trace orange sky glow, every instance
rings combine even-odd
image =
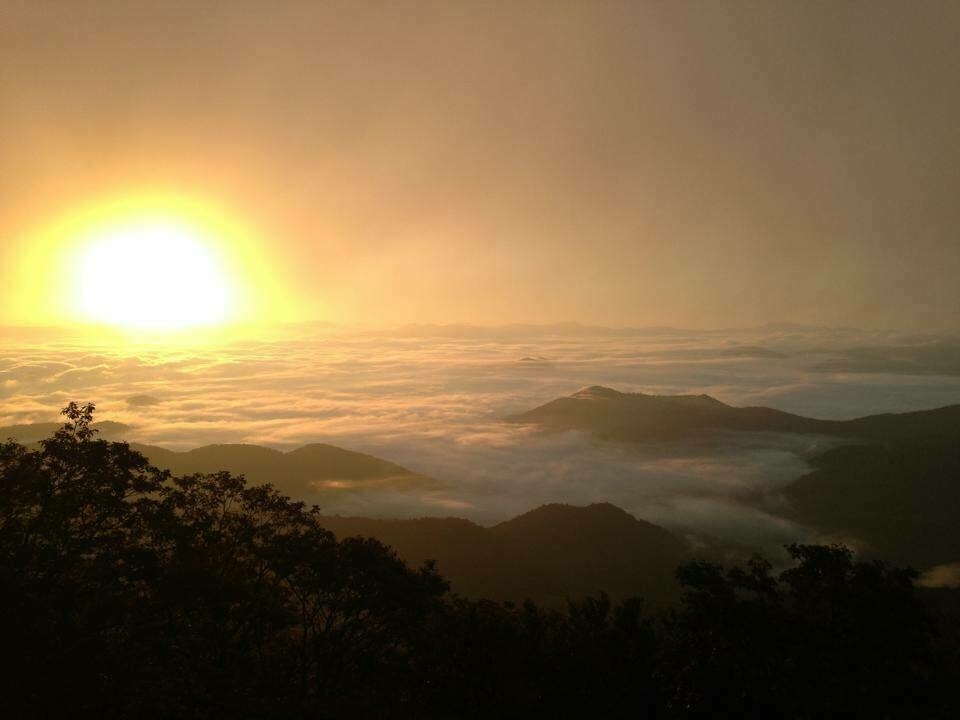
[[[955,329],[960,270],[958,180],[960,98],[956,38],[960,5],[950,2],[748,3],[480,2],[164,2],[15,0],[0,10],[0,324],[107,322],[132,327],[321,321],[349,324],[575,322],[616,326],[730,327],[789,321],[880,328]],[[116,296],[157,291],[159,279],[98,260],[101,271],[88,269],[106,227],[125,224],[158,275],[184,269],[167,317],[157,305],[117,308]],[[180,234],[181,260],[151,261],[146,235],[183,223],[200,225],[188,243]],[[130,247],[113,244],[116,263]]]

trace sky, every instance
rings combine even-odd
[[[186,198],[230,219],[222,243],[245,243],[246,272],[270,277],[247,285],[250,306],[272,307],[272,319],[374,324],[554,322],[711,328],[785,321],[928,330],[957,329],[960,265],[960,4],[953,2],[426,2],[182,2],[2,0],[0,18],[0,323],[57,322],[69,313],[41,299],[70,303],[76,278],[61,268],[69,238],[45,240],[62,219],[141,193]]]

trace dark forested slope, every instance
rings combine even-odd
[[[40,717],[302,719],[606,717],[957,718],[958,649],[956,592],[942,591],[932,597],[916,592],[913,572],[859,559],[843,547],[790,546],[790,565],[778,573],[762,558],[727,569],[704,560],[685,563],[675,572],[681,591],[675,605],[656,615],[638,598],[616,603],[604,594],[580,599],[559,610],[450,596],[443,578],[429,564],[414,570],[376,539],[335,538],[315,509],[225,472],[178,476],[159,471],[128,445],[97,440],[90,427],[93,408],[69,405],[66,425],[34,447],[0,442],[0,713],[5,717]],[[579,574],[590,560],[609,571],[648,562],[647,554],[675,547],[669,536],[607,504],[582,508],[549,505],[485,531],[461,522],[456,533],[491,536],[513,554],[524,543],[537,558],[546,550]],[[432,541],[443,543],[451,537],[443,523],[433,525]],[[529,557],[499,559],[523,566]]]
[[[430,558],[436,561],[438,570],[450,581],[454,591],[470,596],[518,601],[528,598],[552,605],[564,605],[568,599],[604,591],[616,599],[640,594],[655,602],[674,596],[673,570],[690,554],[686,544],[668,531],[638,519],[611,504],[596,504],[584,507],[554,504],[546,505],[487,529],[462,519],[427,518],[407,520],[387,520],[325,516],[319,522],[339,536],[372,536],[396,549],[399,555],[415,566]]]
[[[960,505],[960,443],[942,438],[908,438],[882,443],[842,445],[829,450],[813,460],[815,470],[795,481],[785,489],[792,518],[838,536],[862,541],[866,550],[883,557],[920,567],[960,561],[960,523],[957,518]]]

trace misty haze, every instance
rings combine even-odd
[[[275,718],[785,717],[955,718],[960,677],[960,229],[958,4],[947,2],[539,2],[168,0],[0,0],[0,638],[0,713],[10,717]]]

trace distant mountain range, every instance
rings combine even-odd
[[[960,416],[960,405],[915,412],[877,415],[842,421],[809,418],[765,407],[734,407],[707,395],[663,396],[621,392],[596,385],[509,418],[508,422],[536,424],[547,430],[581,430],[607,440],[645,443],[698,441],[711,437],[722,443],[730,432],[802,433],[836,437],[841,443],[810,459],[812,470],[780,490],[786,503],[777,504],[777,513],[891,561],[923,567],[960,562]],[[395,547],[401,556],[415,565],[432,557],[458,593],[514,600],[530,597],[549,603],[603,589],[618,597],[640,593],[656,599],[670,593],[673,569],[689,550],[683,541],[661,528],[638,520],[612,505],[593,505],[586,508],[550,504],[489,529],[461,519],[386,520],[365,518],[324,517],[324,522],[336,535],[371,535]],[[153,464],[179,474],[227,471],[245,475],[252,484],[271,483],[294,498],[371,488],[397,489],[441,487],[440,482],[379,458],[326,444],[311,444],[289,452],[245,444],[211,445],[184,452],[134,444]],[[61,427],[57,423],[0,427],[0,437],[32,444]],[[104,422],[95,424],[105,439],[121,439],[130,429],[121,423]]]
[[[179,452],[155,446],[131,444],[132,448],[144,454],[155,466],[169,470],[176,475],[195,473],[208,473],[224,470],[244,475],[251,484],[271,483],[283,492],[293,497],[316,496],[328,492],[376,487],[399,489],[440,487],[439,481],[413,472],[397,464],[369,455],[326,444],[314,443],[286,452],[251,444],[226,444],[210,445],[187,451]]]
[[[640,442],[699,439],[712,432],[737,431],[816,434],[858,439],[881,440],[909,437],[960,436],[960,404],[925,411],[876,415],[844,421],[813,419],[766,407],[737,407],[726,404],[708,395],[651,395],[640,393],[624,393],[601,386],[592,386],[567,397],[559,398],[533,409],[507,418],[508,422],[537,424],[549,429],[581,429],[604,439]]]
[[[842,421],[812,419],[764,407],[733,407],[706,395],[662,396],[620,392],[596,385],[507,419],[516,423],[535,423],[552,430],[578,429],[607,440],[635,442],[689,441],[733,431],[819,434],[839,438],[843,442],[811,459],[813,471],[793,481],[782,491],[787,503],[782,512],[788,517],[883,558],[920,567],[960,561],[960,522],[956,519],[960,501],[960,404],[916,412],[876,415]]]
[[[25,444],[31,444],[52,436],[56,431],[63,427],[63,423],[57,423],[49,422],[0,426],[0,443],[10,439]],[[110,421],[94,422],[92,427],[98,431],[99,437],[109,440],[119,440],[131,430],[130,426],[122,423]]]
[[[376,538],[393,547],[404,560],[415,566],[427,559],[434,559],[441,574],[451,581],[453,591],[468,596],[521,602],[525,597],[549,605],[563,605],[569,599],[605,591],[614,599],[641,595],[654,604],[667,600],[675,594],[674,573],[676,566],[689,557],[690,549],[684,541],[661,527],[637,519],[616,506],[604,503],[580,507],[558,504],[546,505],[487,529],[466,520],[454,518],[429,518],[401,520],[327,516],[320,522],[339,537],[359,535]]]
[[[373,456],[327,444],[309,444],[288,452],[252,444],[214,444],[182,452],[145,444],[131,443],[131,448],[145,455],[153,465],[177,475],[197,473],[211,473],[224,470],[244,475],[251,484],[272,484],[285,493],[295,498],[322,496],[326,492],[345,491],[377,487],[397,489],[441,487],[439,481],[413,472],[399,465]],[[33,444],[51,435],[63,425],[57,422],[0,427],[0,441],[11,438],[25,444]],[[93,424],[100,439],[121,440],[132,428],[121,423],[106,421]]]

